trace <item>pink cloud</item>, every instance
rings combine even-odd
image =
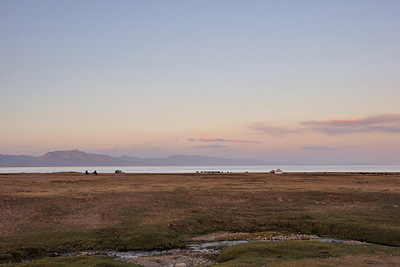
[[[200,146],[188,147],[190,148],[194,148],[198,149],[196,148],[205,149],[223,149],[230,148],[229,146],[217,145],[203,145],[205,146]]]
[[[400,114],[381,114],[364,118],[353,118],[333,119],[322,121],[304,121],[299,123],[299,126],[294,126],[290,127],[286,126],[280,126],[276,127],[264,122],[255,122],[248,125],[247,127],[256,131],[268,134],[281,136],[281,135],[301,133],[307,131],[314,131],[332,135],[356,133],[369,133],[373,132],[390,133],[400,133]]]
[[[201,137],[203,138],[198,138],[198,141],[207,141],[216,142],[214,141],[219,142],[225,142],[229,140],[221,138],[213,137]]]
[[[230,139],[229,141],[233,142],[246,143],[261,143],[256,141],[251,141],[242,139]]]
[[[315,145],[317,146],[305,146],[301,147],[302,149],[316,151],[329,150],[333,150],[337,149],[333,147],[323,146]]]
[[[400,133],[400,115],[396,114],[382,114],[380,115],[372,116],[364,118],[356,118],[334,119],[323,121],[309,121],[301,122],[300,125],[312,130],[324,133],[333,135],[337,134],[360,133],[376,132],[393,133]]]
[[[214,137],[202,137],[197,139],[191,138],[186,139],[189,141],[193,141],[210,142],[230,142],[247,143],[259,143],[261,142],[248,140],[242,139],[229,139]]]

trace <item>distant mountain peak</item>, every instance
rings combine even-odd
[[[59,151],[55,151],[49,152],[29,162],[29,166],[102,166],[110,165],[109,166],[115,165],[120,166],[124,164],[124,161],[118,159],[107,155],[101,155],[97,154],[89,153],[75,149],[76,150]]]
[[[107,155],[103,155],[91,153],[87,153],[76,149],[73,150],[61,150],[49,152],[39,157],[26,157],[24,162],[21,158],[15,158],[7,157],[7,159],[0,161],[0,165],[5,166],[26,166],[49,167],[78,166],[160,166],[233,166],[246,165],[250,166],[271,164],[272,163],[259,160],[247,159],[234,159],[194,155],[187,155],[177,154],[163,158],[142,158],[126,156],[118,157],[114,157]]]

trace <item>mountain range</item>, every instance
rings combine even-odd
[[[163,158],[143,158],[126,156],[116,157],[91,153],[88,153],[77,150],[63,151],[57,151],[49,152],[41,156],[37,157],[25,155],[4,155],[0,154],[0,167],[57,167],[80,166],[241,166],[253,166],[272,165],[279,164],[276,162],[271,162],[252,159],[230,159],[226,158],[191,155],[175,155]]]

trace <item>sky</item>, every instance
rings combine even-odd
[[[0,154],[23,154],[39,156],[49,151],[78,149],[87,152],[118,156],[163,157],[175,154],[200,155],[234,158],[251,158],[275,161],[323,163],[357,163],[400,164],[400,0],[281,1],[263,0],[207,0],[197,1],[131,0],[127,1],[81,0],[60,1],[42,0],[1,0],[0,8]]]

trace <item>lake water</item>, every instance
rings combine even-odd
[[[194,173],[197,171],[218,171],[238,173],[249,172],[268,172],[271,170],[275,170],[278,168],[285,172],[400,172],[400,165],[304,165],[302,166],[116,166],[100,166],[56,167],[0,167],[0,173],[42,173],[65,172],[83,172],[87,170],[92,173],[95,170],[100,173],[113,173],[116,169],[121,170],[126,173]]]

